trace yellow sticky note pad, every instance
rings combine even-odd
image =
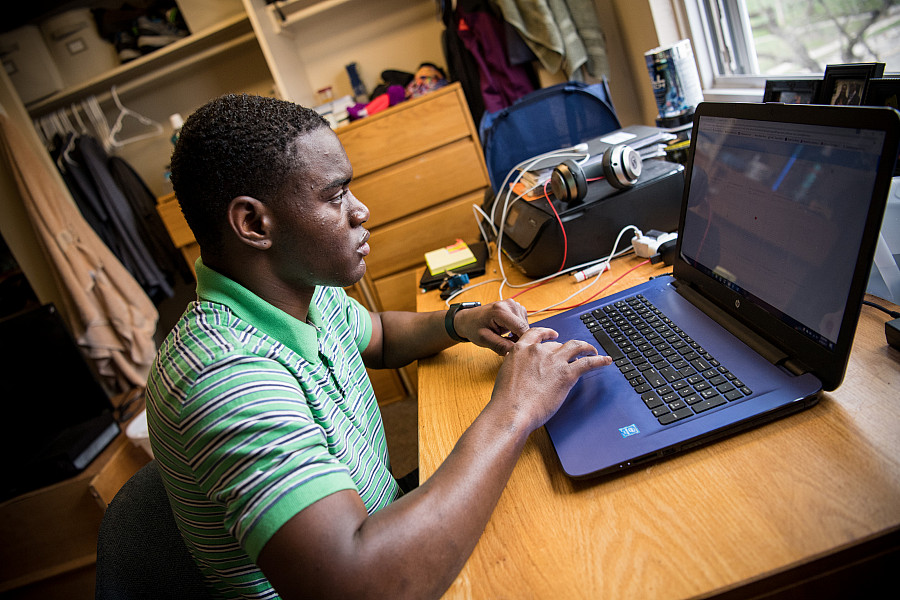
[[[426,253],[425,258],[429,271],[432,276],[476,262],[476,258],[465,242],[458,238],[454,244],[435,250]]]

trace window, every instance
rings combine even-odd
[[[900,0],[683,0],[704,88],[763,87],[765,79],[822,74],[828,64],[863,62],[885,62],[885,73],[900,71]]]

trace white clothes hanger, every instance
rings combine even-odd
[[[70,107],[70,111],[72,115],[78,126],[78,133],[82,135],[88,135],[89,133],[88,129],[86,125],[82,119],[77,105],[74,102]]]
[[[128,144],[153,137],[160,136],[163,132],[163,128],[161,124],[124,106],[121,102],[116,91],[116,86],[113,85],[110,89],[111,96],[116,106],[120,111],[110,131],[108,138],[110,146],[114,148],[120,148]],[[137,120],[143,125],[150,128],[149,132],[148,130],[123,139],[117,137],[123,127],[123,121],[130,116]]]
[[[109,125],[96,97],[92,95],[82,101],[82,107],[90,122],[94,130],[96,137],[101,143],[107,152],[112,150],[109,139],[110,135],[110,130]]]
[[[64,143],[64,145],[59,154],[56,161],[58,166],[61,170],[65,170],[67,165],[73,162],[70,156],[71,151],[74,147],[74,142],[78,133],[69,119],[65,109],[63,108],[56,111],[50,115],[52,121]]]
[[[37,118],[33,120],[33,124],[38,135],[42,143],[48,150],[52,148],[52,144],[51,140],[52,136],[48,134],[47,130],[43,122],[43,118]]]
[[[72,123],[67,112],[66,108],[62,108],[57,110],[55,114],[61,123],[63,130],[68,134],[77,134],[78,132]]]

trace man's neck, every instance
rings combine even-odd
[[[204,264],[239,284],[263,300],[299,320],[307,323],[310,305],[316,288],[305,289],[298,289],[277,278],[266,265],[252,259],[245,261],[235,261],[229,264],[241,264],[241,268],[232,268],[214,259],[210,262],[204,257]]]

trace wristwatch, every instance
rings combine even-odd
[[[469,340],[458,335],[455,329],[454,322],[454,318],[457,312],[461,310],[473,308],[481,306],[481,302],[464,302],[451,304],[445,315],[445,328],[449,336],[454,340],[460,342],[468,342]]]

